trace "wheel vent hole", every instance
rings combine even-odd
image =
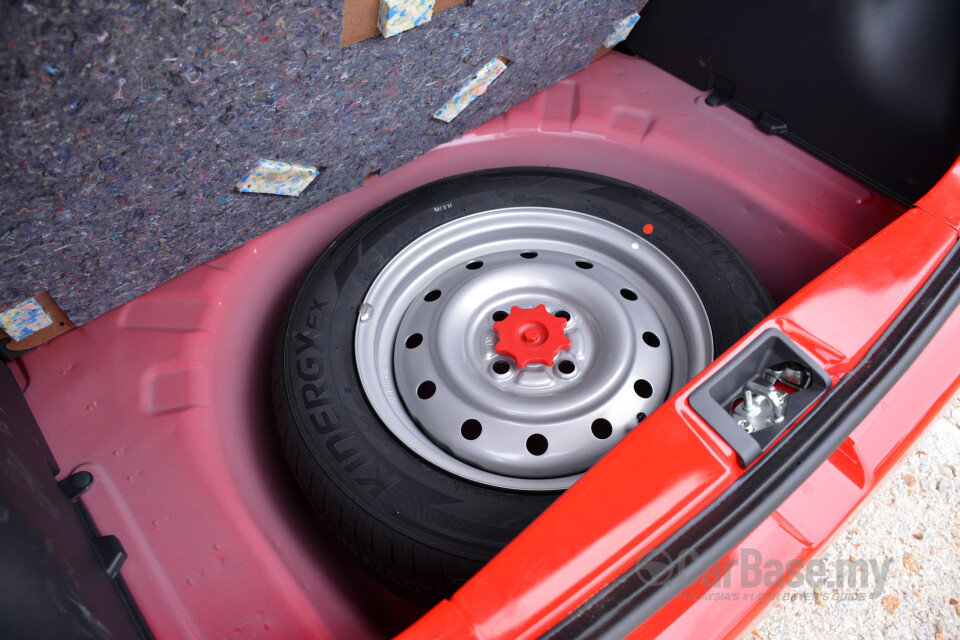
[[[591,426],[591,430],[594,436],[599,439],[608,439],[612,434],[612,425],[608,420],[601,418],[594,420]]]
[[[543,455],[547,450],[548,446],[548,442],[546,437],[540,434],[533,434],[526,440],[526,447],[529,453],[536,456]]]
[[[413,349],[417,347],[422,343],[423,339],[422,334],[418,333],[414,333],[407,338],[405,342],[405,346],[409,349]]]
[[[576,261],[576,266],[580,268],[585,270],[593,268],[593,264],[591,262],[582,260],[580,261]]]
[[[571,317],[571,316],[567,311],[563,310],[559,310],[554,313],[555,316],[563,319],[569,321]]]
[[[461,433],[462,437],[468,440],[475,440],[481,435],[482,429],[481,423],[475,419],[468,419],[461,424]]]
[[[425,381],[418,386],[417,390],[417,394],[420,399],[429,399],[435,394],[436,390],[436,384],[431,381]]]
[[[527,251],[529,252],[524,252],[520,254],[522,258],[527,259],[533,259],[537,257],[538,256],[538,252],[532,251]]]
[[[620,289],[621,296],[627,300],[633,301],[638,299],[637,293],[632,290],[627,288]]]
[[[655,348],[660,346],[660,341],[659,337],[655,334],[651,332],[644,332],[642,335],[642,340],[649,346]]]
[[[493,320],[496,322],[502,321],[508,317],[508,312],[501,310],[496,310],[492,315]]]
[[[483,266],[483,262],[481,261],[474,261],[467,264],[466,267],[469,270],[475,270],[479,269]]]
[[[569,375],[574,373],[576,369],[576,366],[574,362],[569,360],[562,360],[558,365],[558,370],[565,375]]]
[[[634,389],[637,395],[642,398],[650,398],[653,393],[653,387],[646,379],[637,379],[634,384]]]
[[[435,289],[427,293],[424,297],[424,301],[430,302],[434,301],[440,298],[441,294],[440,290]]]
[[[492,368],[495,373],[499,375],[504,375],[510,371],[510,366],[508,362],[503,360],[498,360],[493,363]]]

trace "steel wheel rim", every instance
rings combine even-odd
[[[413,452],[445,471],[474,482],[515,490],[554,490],[566,488],[648,414],[713,359],[713,343],[707,314],[692,284],[669,258],[639,235],[603,219],[568,210],[525,207],[493,210],[465,216],[429,231],[399,252],[377,275],[358,310],[354,347],[359,377],[366,397],[386,427]],[[571,349],[561,352],[552,367],[541,364],[518,368],[513,360],[495,352],[494,313],[544,304],[550,313],[566,312]]]

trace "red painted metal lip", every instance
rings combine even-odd
[[[552,366],[557,355],[562,351],[570,348],[571,344],[564,334],[566,319],[550,314],[545,305],[541,304],[529,309],[513,306],[508,316],[504,319],[494,323],[493,328],[499,338],[495,348],[496,352],[513,358],[518,368],[523,368],[531,364],[540,364]]]
[[[917,202],[917,207],[923,209],[936,216],[954,228],[960,230],[960,159],[958,159],[950,169],[926,195]]]

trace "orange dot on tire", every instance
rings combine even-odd
[[[653,225],[648,223],[643,226],[642,230],[644,234],[648,235],[652,233],[654,229]]]

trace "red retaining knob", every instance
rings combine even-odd
[[[548,312],[542,303],[533,309],[525,309],[513,306],[508,316],[504,319],[494,323],[493,328],[500,338],[495,348],[497,353],[508,355],[514,359],[519,369],[531,364],[544,364],[552,367],[556,356],[560,351],[571,348],[570,342],[564,334],[566,319],[554,316]]]

